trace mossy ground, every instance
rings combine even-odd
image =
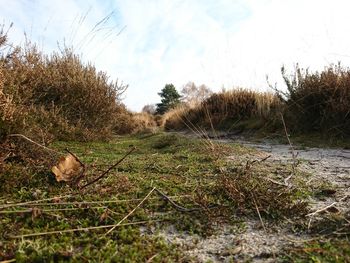
[[[75,189],[64,183],[57,183],[47,167],[25,167],[19,162],[5,163],[0,179],[0,237],[0,259],[15,259],[19,262],[48,261],[85,261],[144,262],[150,259],[154,262],[181,262],[194,260],[185,255],[181,247],[167,243],[162,239],[140,230],[140,225],[119,226],[106,236],[108,228],[32,237],[13,238],[28,234],[116,224],[126,215],[155,187],[174,199],[176,203],[189,209],[196,208],[200,211],[184,212],[178,211],[155,192],[122,223],[150,221],[141,225],[148,229],[152,227],[160,228],[165,225],[173,225],[180,231],[199,234],[204,237],[213,234],[212,225],[223,222],[230,224],[238,224],[236,215],[243,214],[257,217],[256,209],[259,209],[263,219],[275,222],[285,217],[302,218],[306,212],[305,199],[319,189],[308,188],[304,183],[307,178],[307,174],[299,173],[293,177],[295,188],[289,189],[260,180],[267,175],[279,181],[290,174],[290,167],[282,168],[256,161],[255,151],[238,145],[219,144],[201,140],[187,138],[174,134],[159,133],[118,137],[110,142],[83,143],[79,142],[57,142],[50,147],[62,151],[66,148],[75,153],[87,167],[87,177],[83,181],[89,181],[118,160],[134,145],[137,149],[103,179],[82,190]],[[57,198],[40,203],[44,204],[15,206],[6,208],[6,203],[15,203],[52,198]],[[251,163],[241,163],[239,158],[244,155],[252,156]],[[272,204],[275,200],[279,192],[278,206]],[[230,155],[237,161],[229,161],[225,158]],[[240,201],[234,198],[240,195]],[[151,220],[162,220],[156,223]],[[17,212],[22,209],[28,211]]]

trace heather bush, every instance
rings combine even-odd
[[[298,66],[290,78],[282,67],[282,73],[288,89],[287,93],[283,94],[279,93],[284,97],[287,108],[288,121],[293,124],[293,132],[320,132],[326,135],[337,135],[345,137],[350,135],[350,69],[341,67],[339,63],[339,65],[330,66],[321,72],[310,73],[308,70],[302,70]]]
[[[166,115],[165,126],[168,129],[179,129],[196,125],[206,128],[226,128],[237,122],[253,119],[260,119],[259,127],[276,119],[277,112],[281,111],[282,105],[280,99],[272,93],[261,93],[249,90],[237,89],[213,94],[197,106],[193,107],[185,107],[183,106],[174,110]]]
[[[0,32],[0,43],[3,47],[0,51],[0,112],[1,122],[0,130],[2,137],[10,133],[23,133],[29,136],[37,137],[39,141],[56,139],[67,140],[79,139],[77,140],[108,139],[114,132],[129,133],[134,125],[132,116],[121,102],[120,96],[128,87],[117,81],[111,81],[106,73],[98,71],[92,64],[82,62],[81,58],[73,53],[71,49],[66,48],[59,52],[55,52],[50,55],[45,55],[33,44],[27,41],[23,46],[17,46],[13,48],[6,47],[6,35],[3,28]]]

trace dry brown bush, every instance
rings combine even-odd
[[[291,77],[287,77],[283,67],[282,72],[288,91],[284,96],[287,106],[288,120],[295,127],[294,132],[321,132],[328,134],[346,137],[350,135],[350,69],[341,67],[340,63],[337,65],[332,65],[326,68],[321,72],[310,73],[308,70],[302,70],[298,65]]]
[[[8,133],[22,133],[39,141],[49,141],[53,139],[70,140],[81,140],[108,139],[114,132],[129,133],[134,126],[132,116],[121,102],[120,96],[128,87],[117,81],[110,81],[106,73],[98,71],[92,64],[84,64],[79,56],[73,54],[72,50],[66,48],[60,52],[55,52],[50,55],[45,55],[33,44],[27,41],[24,46],[4,49],[0,49],[0,115],[1,119],[0,128],[2,139]],[[6,39],[6,35],[2,29],[0,35],[1,40]],[[7,41],[2,41],[3,47]]]
[[[215,93],[205,100],[198,106],[191,108],[187,107],[178,108],[171,112],[167,113],[165,116],[165,127],[168,129],[180,129],[193,124],[211,128],[212,125],[219,128],[221,126],[231,122],[247,120],[254,118],[260,119],[262,123],[266,123],[275,118],[277,112],[281,111],[282,103],[278,97],[271,93],[261,93],[255,91],[240,89],[216,93]]]
[[[135,126],[133,130],[134,133],[151,132],[155,132],[157,125],[156,120],[155,122],[154,116],[148,113],[144,112],[140,113],[138,113],[133,115],[133,119],[135,124]]]

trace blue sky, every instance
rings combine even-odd
[[[348,14],[350,3],[346,0],[184,0],[13,0],[0,0],[0,21],[8,25],[13,21],[14,25],[10,32],[10,40],[15,43],[24,42],[24,31],[28,38],[37,43],[44,52],[50,52],[57,49],[57,42],[72,45],[77,53],[82,54],[84,60],[93,62],[99,70],[107,71],[112,80],[118,79],[129,85],[124,101],[130,110],[140,111],[145,104],[158,102],[159,98],[157,94],[166,83],[172,83],[179,89],[190,80],[199,85],[204,83],[216,92],[223,88],[244,87],[260,90],[267,90],[266,75],[282,89],[283,84],[280,74],[281,65],[285,65],[288,70],[292,71],[296,63],[318,71],[331,63],[341,61],[344,66],[350,66],[350,18]],[[96,24],[109,15],[109,19],[96,26]]]

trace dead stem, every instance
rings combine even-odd
[[[135,150],[136,150],[136,147],[132,147],[119,161],[111,166],[99,176],[93,180],[80,187],[80,189],[82,189],[98,181],[108,174],[110,171],[118,165],[129,155]]]
[[[10,137],[20,137],[40,147],[50,152],[52,152],[56,154],[62,154],[61,152],[51,149],[43,145],[38,143],[27,137],[21,134],[11,134],[7,136]]]
[[[97,204],[118,203],[125,203],[138,201],[142,200],[141,198],[131,199],[112,200],[92,201],[72,202],[68,202],[48,203],[39,203],[37,202],[48,200],[52,200],[56,198],[58,198],[56,197],[53,198],[43,199],[42,200],[32,201],[21,203],[11,204],[7,206],[0,207],[0,209],[13,207],[20,206],[34,205],[37,206],[48,206],[69,205],[84,205]],[[177,199],[185,197],[189,197],[191,195],[180,195],[176,196],[171,196],[168,198]],[[159,199],[159,197],[156,197],[152,198],[148,198],[153,200],[155,199]],[[65,197],[71,197],[71,195],[69,195]],[[64,198],[62,197],[58,197],[59,198]]]
[[[127,223],[121,224],[106,225],[100,226],[91,227],[81,228],[70,229],[53,231],[44,232],[27,234],[22,235],[12,236],[12,238],[16,239],[20,239],[28,237],[42,236],[46,235],[57,234],[69,233],[73,232],[84,231],[94,230],[108,228],[113,228],[132,225],[147,224],[147,223],[160,222],[165,220],[149,220],[147,221],[140,221]]]
[[[287,140],[291,148],[292,154],[293,163],[292,164],[292,169],[293,173],[285,179],[285,184],[288,184],[288,182],[296,172],[295,170],[297,162],[296,160],[297,154],[296,156],[294,148],[290,140],[289,136],[285,122],[284,118],[282,113],[280,113],[284,129]]]
[[[143,204],[153,192],[156,188],[154,186],[151,191],[147,194],[137,206],[132,210],[123,218],[114,226],[104,235],[108,235],[110,233],[118,226],[124,221],[132,214],[136,211],[135,210]]]

